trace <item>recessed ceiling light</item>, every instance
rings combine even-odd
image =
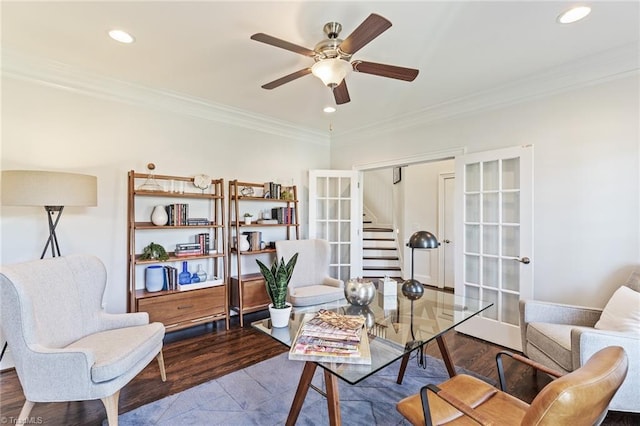
[[[580,7],[575,7],[568,10],[558,16],[557,21],[562,24],[573,23],[582,19],[591,13],[591,8],[587,6],[578,6]]]
[[[326,113],[332,113],[336,111],[336,108],[331,106],[328,106],[323,109],[323,111]]]
[[[128,33],[124,31],[120,30],[112,30],[107,34],[113,39],[119,42],[128,44],[134,42],[134,37]]]

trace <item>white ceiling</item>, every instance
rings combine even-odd
[[[362,1],[354,2],[269,1],[131,2],[2,2],[2,51],[59,62],[91,75],[98,75],[182,95],[280,120],[314,131],[353,131],[380,123],[423,114],[471,99],[488,98],[509,92],[512,97],[533,96],[547,85],[552,90],[639,70],[640,2],[589,1],[593,11],[585,20],[571,25],[557,25],[556,17],[574,2],[521,1],[503,2]],[[420,69],[420,75],[411,83],[364,74],[351,73],[347,78],[351,101],[330,116],[321,111],[324,106],[334,104],[332,93],[316,78],[309,75],[270,91],[261,89],[260,85],[311,65],[313,59],[251,40],[250,35],[259,31],[311,49],[324,37],[322,26],[329,21],[341,22],[343,39],[373,11],[392,21],[392,27],[355,54],[353,58]],[[136,43],[126,46],[110,40],[105,33],[112,28],[124,29],[136,36]]]

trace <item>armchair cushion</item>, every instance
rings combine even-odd
[[[605,307],[599,320],[594,327],[597,329],[607,330],[628,332],[636,334],[640,334],[640,293],[622,285],[613,295]]]
[[[73,349],[91,352],[95,360],[91,368],[91,380],[95,383],[105,382],[121,376],[134,367],[146,354],[158,352],[158,343],[162,341],[164,334],[164,326],[157,322],[148,325],[122,328],[95,333],[84,337],[69,345],[64,349]]]
[[[331,249],[329,244],[326,240],[316,239],[308,240],[284,240],[276,242],[277,259],[288,259],[298,252],[298,260],[288,286],[288,295],[287,300],[295,307],[302,307],[332,302],[338,300],[344,299],[344,284],[342,280],[330,277],[330,263]]]
[[[563,371],[568,372],[573,370],[573,366],[571,346],[571,330],[576,328],[584,331],[593,329],[590,327],[578,326],[567,324],[560,324],[540,322],[529,323],[527,330],[527,340],[530,345],[529,352],[533,349],[538,351],[546,357],[552,359]]]

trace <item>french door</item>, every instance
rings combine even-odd
[[[357,171],[339,170],[310,170],[309,175],[309,238],[325,239],[329,242],[331,249],[330,275],[345,282],[352,278],[362,276],[362,194],[360,188],[361,173]]]
[[[456,328],[458,331],[517,350],[521,350],[519,319],[519,299],[533,297],[533,274],[531,262],[533,257],[532,216],[533,147],[527,146],[464,155],[456,158],[456,256],[455,293],[492,302],[492,307]]]

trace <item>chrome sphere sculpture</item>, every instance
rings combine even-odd
[[[410,279],[403,282],[401,290],[403,294],[407,299],[412,300],[416,300],[422,297],[424,293],[424,288],[420,282],[414,279]]]
[[[351,279],[345,284],[344,291],[345,297],[350,304],[358,306],[365,306],[370,304],[373,300],[375,295],[376,289],[372,281],[360,278]]]

